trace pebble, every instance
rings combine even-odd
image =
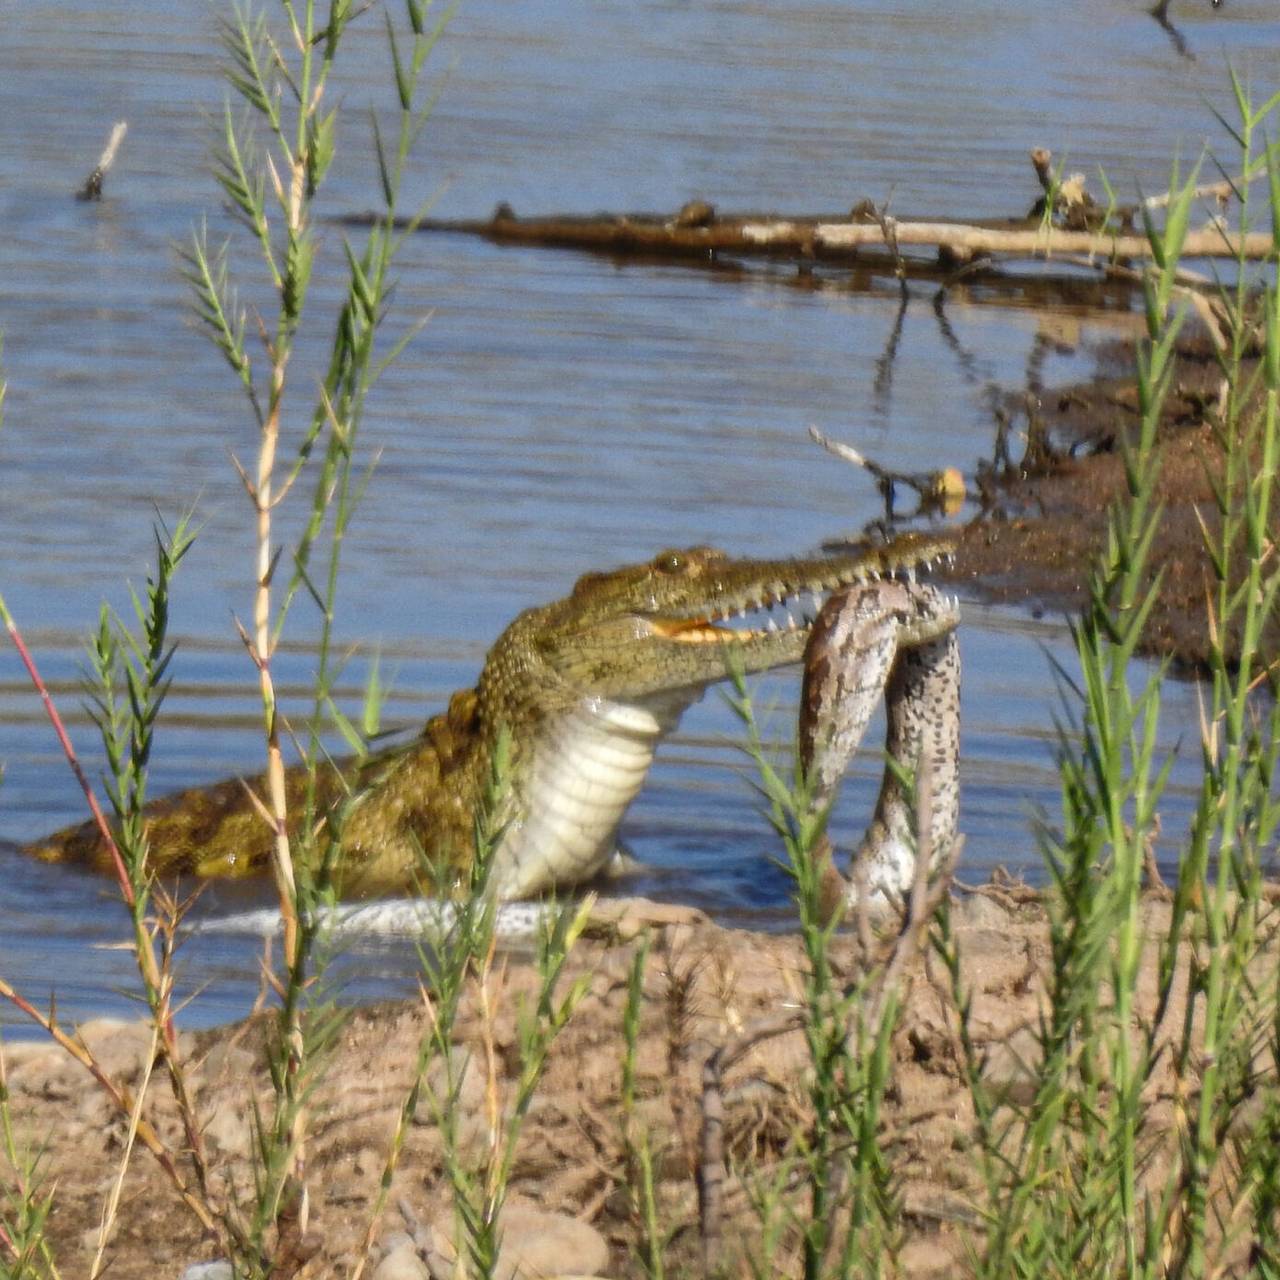
[[[217,1261],[192,1264],[181,1274],[179,1280],[234,1280],[233,1268],[229,1261],[219,1260]]]
[[[569,1216],[518,1205],[508,1205],[502,1216],[503,1237],[496,1270],[497,1280],[565,1275],[588,1275],[600,1273],[607,1264],[609,1255],[608,1245],[601,1234],[589,1225]]]
[[[259,1062],[253,1053],[235,1044],[220,1042],[213,1046],[200,1064],[199,1074],[204,1080],[215,1083],[231,1080],[251,1081],[259,1067]]]
[[[486,1085],[483,1071],[465,1049],[455,1049],[460,1058],[454,1069],[461,1075],[452,1104],[452,1110],[458,1121],[457,1136],[460,1152],[465,1157],[476,1157],[488,1147],[489,1131],[486,1115]],[[443,1061],[437,1057],[429,1066],[413,1120],[414,1125],[423,1127],[436,1126],[439,1112],[449,1101],[448,1077]]]
[[[924,1279],[932,1277],[948,1277],[957,1273],[958,1265],[955,1255],[937,1242],[926,1239],[912,1241],[905,1246],[898,1260],[903,1272]]]
[[[65,1051],[45,1038],[40,1038],[25,1040],[14,1040],[6,1037],[2,1046],[6,1066],[10,1073],[23,1070],[31,1064],[36,1064],[35,1075],[47,1069],[49,1065],[59,1062],[66,1057]]]
[[[413,1242],[410,1240],[392,1249],[378,1264],[372,1274],[372,1280],[431,1280],[430,1271],[419,1257]]]
[[[246,1159],[253,1148],[252,1118],[249,1110],[242,1111],[226,1106],[215,1108],[204,1124],[204,1137],[225,1154]]]
[[[591,1226],[568,1215],[544,1211],[525,1201],[513,1197],[504,1208],[501,1219],[502,1241],[494,1272],[494,1280],[549,1280],[553,1277],[568,1276],[579,1277],[599,1275],[608,1263],[609,1247],[603,1236]],[[455,1253],[450,1238],[453,1222],[451,1214],[437,1219],[432,1233],[435,1246],[430,1252],[432,1277],[446,1273]]]

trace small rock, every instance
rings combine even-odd
[[[710,226],[715,222],[716,216],[714,206],[705,200],[695,199],[685,203],[679,211],[673,221],[673,225],[678,228],[696,228]]]
[[[486,1088],[482,1070],[464,1049],[456,1048],[457,1060],[454,1066],[461,1076],[451,1110],[457,1121],[458,1142],[463,1155],[479,1153],[488,1145],[489,1133],[485,1110]],[[437,1124],[439,1114],[449,1103],[448,1082],[444,1062],[437,1057],[430,1065],[413,1119],[414,1125],[433,1126]]]
[[[608,1263],[609,1249],[602,1235],[589,1225],[567,1215],[550,1213],[520,1203],[506,1206],[501,1219],[503,1233],[496,1271],[499,1280],[533,1280],[556,1275],[590,1275],[600,1273]]]
[[[957,1258],[938,1241],[930,1239],[918,1239],[910,1242],[904,1247],[899,1257],[899,1263],[904,1273],[926,1280],[930,1277],[948,1277],[955,1274],[958,1266]]]
[[[1036,1033],[1030,1028],[1024,1027],[991,1045],[983,1072],[984,1080],[998,1090],[1006,1091],[1011,1099],[1015,1101],[1034,1095],[1037,1068],[1041,1055],[1041,1047]]]
[[[234,1280],[234,1272],[230,1262],[223,1260],[192,1264],[180,1275],[180,1280]]]
[[[410,1241],[395,1248],[380,1261],[372,1273],[372,1280],[431,1280],[430,1274],[426,1266],[419,1257],[411,1241]]]
[[[456,1272],[456,1253],[446,1231],[439,1226],[432,1226],[425,1230],[425,1248],[420,1242],[420,1255],[425,1258],[431,1280],[452,1280]]]
[[[150,1025],[140,1020],[124,1020],[102,1016],[85,1022],[76,1027],[76,1035],[110,1078],[117,1079],[134,1075],[142,1069],[145,1055],[149,1052],[152,1038]]]
[[[999,901],[989,893],[975,892],[955,899],[952,910],[957,929],[990,929],[1005,932],[1014,916],[1008,903]]]
[[[10,1074],[25,1069],[31,1064],[48,1065],[65,1058],[65,1051],[43,1038],[24,1040],[12,1040],[6,1037],[0,1048],[3,1052],[6,1067]]]
[[[253,1144],[251,1118],[252,1114],[249,1109],[242,1110],[229,1106],[216,1107],[205,1123],[203,1131],[206,1138],[228,1155],[245,1158],[250,1154]]]
[[[502,1241],[494,1273],[495,1280],[544,1280],[558,1276],[592,1276],[601,1273],[608,1262],[609,1248],[603,1236],[591,1226],[567,1215],[548,1212],[514,1196],[504,1207],[501,1218]],[[456,1256],[450,1239],[452,1217],[443,1217],[434,1222],[434,1253],[442,1263]],[[434,1265],[430,1271],[434,1277],[439,1272]]]
[[[213,1083],[220,1083],[227,1080],[247,1081],[252,1079],[258,1066],[258,1061],[254,1054],[240,1046],[224,1042],[220,1042],[211,1048],[200,1063],[198,1075],[206,1081]]]
[[[696,908],[675,904],[661,903],[638,897],[633,898],[599,899],[593,904],[588,921],[587,930],[590,934],[604,934],[625,941],[630,941],[646,929],[704,924],[709,917]]]
[[[99,1245],[101,1236],[101,1227],[96,1225],[83,1230],[80,1237],[80,1246],[83,1251],[91,1255],[96,1251]],[[113,1239],[117,1231],[113,1230],[111,1234]]]

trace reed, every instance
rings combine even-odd
[[[977,1276],[1214,1276],[1272,1254],[1275,1235],[1274,1161],[1267,1143],[1276,1113],[1276,919],[1262,880],[1279,813],[1272,785],[1278,746],[1275,671],[1262,646],[1280,583],[1272,552],[1280,314],[1272,275],[1238,258],[1233,279],[1214,290],[1228,339],[1218,352],[1221,377],[1215,517],[1202,522],[1214,580],[1205,607],[1212,654],[1201,725],[1202,780],[1197,808],[1178,858],[1176,886],[1167,913],[1152,912],[1144,892],[1159,829],[1158,806],[1171,761],[1155,752],[1165,667],[1139,679],[1131,664],[1161,573],[1151,565],[1160,538],[1158,413],[1174,376],[1176,340],[1188,307],[1179,279],[1179,252],[1191,211],[1196,175],[1177,181],[1163,229],[1147,223],[1155,264],[1145,284],[1147,332],[1136,363],[1142,425],[1125,447],[1126,500],[1113,512],[1106,551],[1094,572],[1090,603],[1074,627],[1079,672],[1060,671],[1066,707],[1059,734],[1061,820],[1043,827],[1052,959],[1029,1103],[994,1094],[967,1039],[968,1069],[987,1195],[985,1231],[974,1247]],[[1280,187],[1275,146],[1258,140],[1277,98],[1255,110],[1234,78],[1240,120],[1228,126],[1240,149],[1241,173],[1268,173],[1271,224],[1280,229]],[[964,1014],[963,966],[943,934],[956,1005]],[[1139,1012],[1143,966],[1155,962],[1155,1012]],[[1248,228],[1255,212],[1248,175],[1238,189],[1240,227]]]

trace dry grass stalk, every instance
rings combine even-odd
[[[105,1251],[113,1230],[125,1177],[128,1170],[159,1043],[158,1027],[151,1026],[151,1040],[143,1065],[143,1074],[129,1116],[124,1147],[117,1172],[103,1210],[97,1247],[89,1272],[90,1280],[95,1280],[103,1273]]]

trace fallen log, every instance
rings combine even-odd
[[[1048,261],[1068,255],[1090,259],[1100,266],[1119,260],[1150,258],[1152,249],[1145,236],[1128,232],[1096,232],[1061,229],[1039,218],[963,221],[902,219],[861,215],[818,215],[789,217],[765,214],[718,215],[710,206],[694,203],[705,214],[696,221],[677,215],[643,214],[556,215],[522,218],[502,204],[488,220],[406,220],[398,224],[402,229],[479,235],[494,242],[585,249],[631,255],[671,257],[766,256],[828,262],[859,262],[869,250],[885,256],[911,248],[934,248],[939,263],[950,271],[988,257]],[[1254,232],[1243,237],[1215,224],[1186,234],[1183,259],[1235,257],[1265,258],[1277,252],[1271,232]],[[342,219],[347,225],[366,225],[378,216],[364,213]]]
[[[941,222],[895,222],[894,235],[898,245],[931,245],[950,252],[958,259],[997,254],[1008,257],[1048,260],[1065,254],[1084,255],[1104,262],[1153,256],[1146,236],[1129,233],[1119,234],[1064,230],[1046,224],[1028,229],[995,229],[978,225]],[[1242,236],[1216,225],[1186,234],[1182,249],[1183,259],[1230,257],[1266,258],[1275,254],[1276,244],[1271,232],[1255,232]],[[884,243],[884,232],[876,225],[826,223],[813,228],[814,239],[825,249],[856,249],[859,245]],[[784,230],[784,224],[747,224],[742,234],[765,241]]]

